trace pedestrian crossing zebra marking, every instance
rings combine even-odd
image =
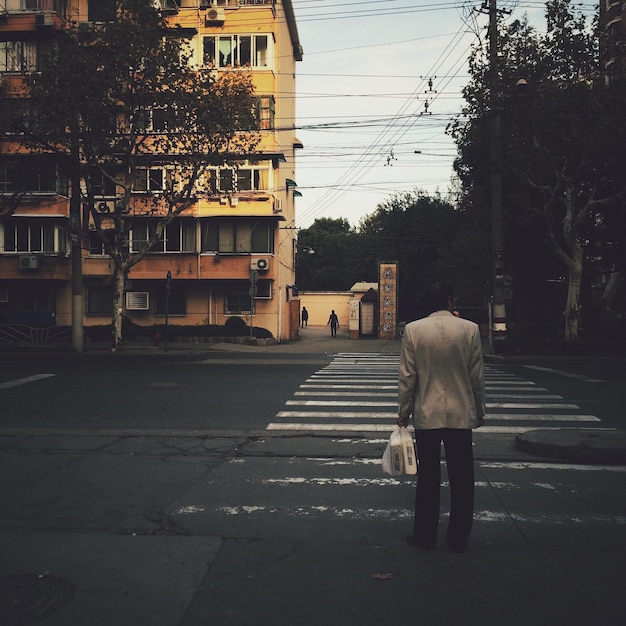
[[[370,353],[337,355],[331,363],[308,377],[290,399],[285,402],[285,409],[276,413],[275,420],[266,426],[266,430],[341,432],[389,432],[397,416],[397,399],[399,356]],[[582,414],[578,404],[565,402],[561,396],[516,375],[486,365],[485,371],[487,402],[486,425],[477,430],[475,434],[519,434],[536,428],[559,429],[596,424],[601,421],[596,415]]]

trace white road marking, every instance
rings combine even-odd
[[[285,410],[278,412],[274,421],[266,426],[267,430],[281,430],[299,432],[354,432],[389,433],[397,417],[398,355],[382,356],[373,354],[339,355],[328,365],[311,375],[285,404]],[[566,402],[563,397],[518,376],[486,366],[487,425],[475,430],[475,436],[493,434],[514,435],[539,428],[558,430],[563,427],[586,426],[602,421],[594,415],[584,414],[577,404]]]
[[[56,374],[38,374],[40,375],[35,375],[2,383],[0,383],[0,389],[5,389],[21,385],[56,376]]]
[[[391,425],[377,424],[339,424],[335,423],[331,424],[309,423],[292,423],[286,422],[284,423],[269,423],[264,430],[272,431],[276,430],[297,431],[317,431],[334,432],[338,431],[353,432],[378,432],[391,433]]]
[[[322,505],[312,505],[292,507],[257,505],[235,505],[207,508],[211,513],[223,514],[228,516],[280,514],[285,517],[300,518],[317,516],[323,514],[331,517],[370,521],[377,520],[387,520],[394,521],[410,519],[415,515],[413,509],[399,508],[386,508],[382,509],[368,508],[353,508]],[[515,514],[499,511],[480,510],[474,512],[474,521],[481,523],[504,523],[512,522],[545,526],[579,525],[592,526],[626,526],[626,516],[614,515],[593,515],[581,514],[573,516],[569,514],[533,515]],[[201,513],[205,511],[203,507],[192,506],[179,508],[175,513],[186,514]]]

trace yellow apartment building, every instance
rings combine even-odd
[[[258,104],[257,111],[262,138],[253,158],[232,167],[215,167],[203,177],[204,192],[167,227],[159,244],[129,272],[123,312],[132,323],[148,326],[163,321],[167,309],[170,323],[182,325],[222,325],[231,316],[241,316],[249,323],[252,310],[254,326],[268,329],[277,341],[287,341],[297,333],[298,303],[292,301],[295,278],[295,157],[300,144],[295,134],[295,63],[303,58],[291,0],[154,0],[171,25],[180,25],[189,39],[194,62],[224,73],[243,66],[251,70]],[[36,327],[71,326],[72,304],[68,184],[54,163],[44,162],[26,177],[19,161],[24,156],[7,149],[11,141],[5,105],[0,126],[0,324],[23,324]],[[86,31],[106,16],[109,0],[0,0],[0,97],[15,93],[25,73],[37,71],[37,62],[52,31],[73,22]],[[110,324],[112,264],[88,219],[82,225],[83,326]],[[139,205],[143,194],[156,193],[167,171],[162,165],[145,168],[145,180],[135,188]],[[130,244],[146,240],[150,218],[138,211],[130,231]],[[115,201],[115,193],[103,181],[95,203],[105,220]],[[166,299],[165,283],[169,272],[172,288]],[[19,202],[11,206],[20,189]],[[257,281],[251,292],[251,278]]]

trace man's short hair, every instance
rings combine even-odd
[[[448,309],[449,305],[449,299],[454,299],[454,291],[451,285],[444,281],[437,281],[428,288],[425,294],[425,300],[429,311],[431,312]]]

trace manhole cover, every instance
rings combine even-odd
[[[14,626],[31,623],[63,607],[71,600],[74,591],[72,586],[66,581],[52,576],[31,574],[0,576],[0,623],[4,626]]]
[[[166,382],[154,382],[146,383],[145,386],[155,388],[168,388],[181,387],[186,385],[182,382],[164,381]]]

